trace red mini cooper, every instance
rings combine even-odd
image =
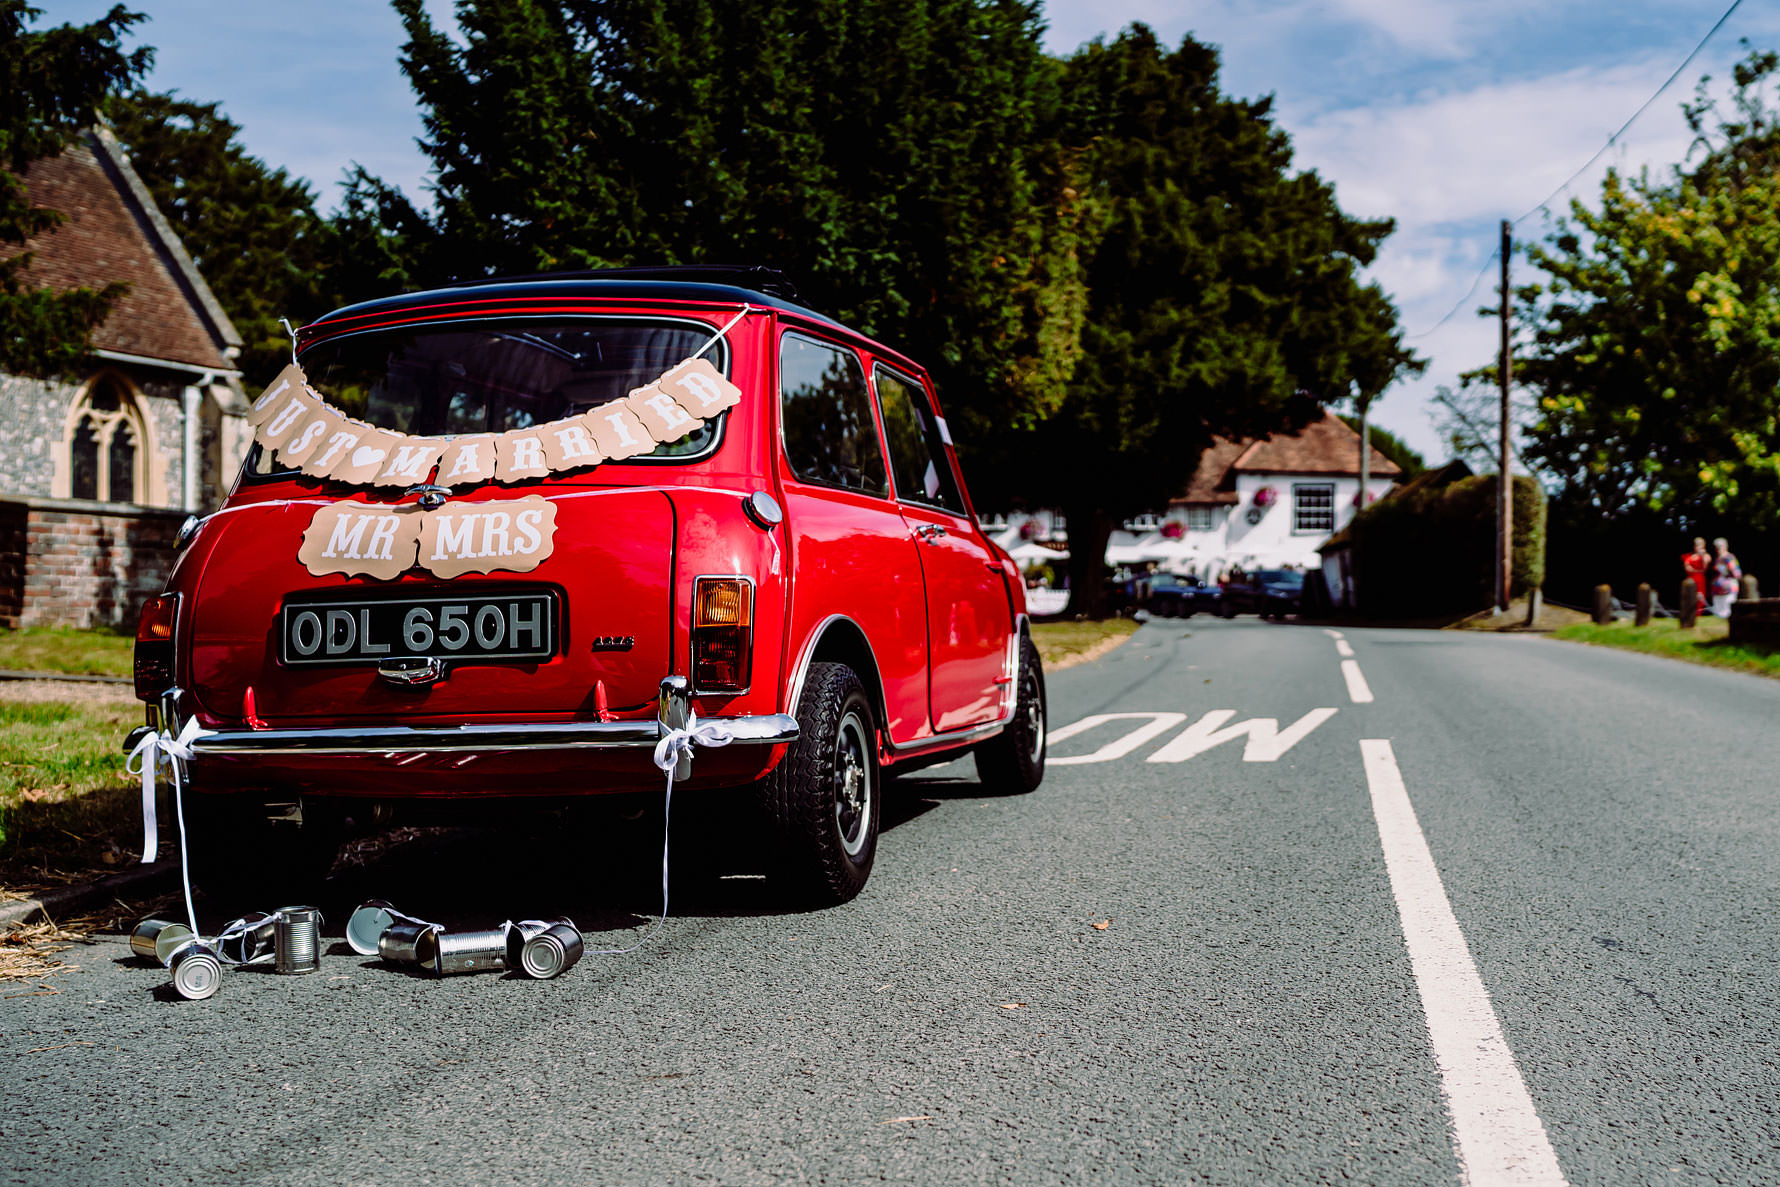
[[[225,506],[188,528],[166,593],[145,608],[136,648],[135,686],[158,730],[176,734],[195,718],[184,809],[197,879],[334,855],[344,820],[382,820],[527,797],[552,804],[604,793],[661,790],[656,743],[689,720],[726,723],[734,741],[680,762],[676,787],[730,789],[759,806],[781,871],[813,902],[845,902],[862,888],[874,863],[884,775],[972,752],[986,788],[1024,793],[1042,779],[1046,737],[1045,686],[1016,565],[979,530],[930,380],[917,363],[801,305],[769,269],[631,269],[468,285],[349,306],[300,329],[296,357],[310,390],[375,441],[460,443],[454,464],[417,452],[400,486],[318,477],[289,461],[298,447],[255,445]],[[514,440],[536,426],[630,424],[618,405],[696,356],[740,399],[670,441],[676,422],[630,457],[597,434],[560,441],[603,451],[598,465],[573,456],[527,477],[523,444],[459,482],[465,439]],[[359,513],[421,539],[387,574],[317,570],[316,556],[374,555],[381,524],[354,526]],[[379,452],[340,437],[339,465]]]

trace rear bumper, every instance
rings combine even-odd
[[[685,724],[691,715],[690,698],[684,678],[663,679],[655,719],[616,721],[435,725],[392,725],[216,730],[195,738],[191,745],[195,766],[208,757],[223,759],[289,759],[326,756],[385,760],[398,755],[465,754],[549,754],[562,752],[652,750],[669,731]],[[699,719],[701,724],[715,720],[728,728],[734,745],[781,745],[797,740],[797,720],[786,713],[756,716]],[[177,694],[163,697],[160,713],[161,728],[177,733],[180,725]]]

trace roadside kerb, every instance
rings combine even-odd
[[[179,867],[178,861],[162,861],[87,883],[75,884],[44,893],[38,897],[0,904],[0,932],[5,932],[30,921],[39,913],[52,920],[64,918],[94,902],[107,900],[126,891],[142,892],[162,889],[163,882],[169,888],[177,882]]]

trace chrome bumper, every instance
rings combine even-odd
[[[379,754],[652,749],[669,730],[685,725],[691,714],[691,697],[684,677],[667,677],[661,682],[656,719],[603,722],[366,726],[218,730],[195,738],[190,745],[195,759],[206,757],[347,756],[358,754]],[[778,744],[793,742],[799,734],[796,718],[785,714],[700,719],[721,722],[731,732],[734,744]],[[181,724],[178,713],[179,689],[161,698],[160,727],[176,734]]]

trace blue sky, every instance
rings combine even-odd
[[[1274,95],[1279,122],[1293,137],[1298,163],[1334,181],[1343,208],[1357,215],[1394,217],[1399,226],[1371,273],[1396,301],[1414,346],[1431,361],[1426,376],[1398,384],[1375,407],[1375,419],[1435,460],[1445,455],[1428,403],[1435,387],[1492,358],[1496,330],[1468,310],[1492,301],[1493,271],[1452,320],[1427,333],[1464,295],[1496,245],[1498,220],[1527,214],[1588,159],[1670,74],[1728,6],[1727,0],[1111,0],[1053,0],[1045,6],[1051,49],[1060,53],[1141,20],[1172,44],[1189,33],[1223,49],[1225,90],[1243,96]],[[425,162],[413,144],[422,131],[413,98],[395,62],[403,34],[391,8],[374,0],[310,0],[301,6],[214,0],[135,0],[131,7],[149,14],[139,36],[159,51],[150,86],[222,103],[257,156],[311,180],[329,206],[342,171],[353,161],[421,197]],[[1662,168],[1684,156],[1689,140],[1677,108],[1703,72],[1724,80],[1746,37],[1758,48],[1780,47],[1780,14],[1772,6],[1743,4],[1697,62],[1569,193],[1591,199],[1607,166]],[[46,23],[93,20],[112,0],[38,0]],[[1543,234],[1544,218],[1536,214],[1516,228],[1523,241]],[[435,14],[448,15],[447,0],[428,0]]]

